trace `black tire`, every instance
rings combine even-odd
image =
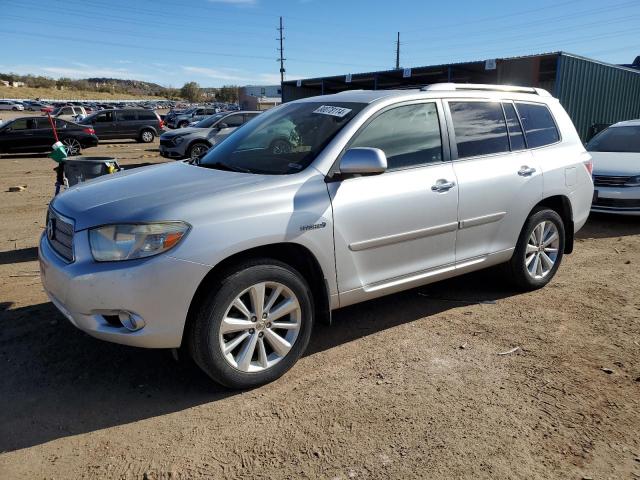
[[[81,155],[82,151],[82,145],[79,140],[71,137],[66,137],[68,138],[61,139],[61,141],[65,147],[66,152],[70,156],[76,156]]]
[[[273,259],[257,259],[239,265],[225,275],[212,292],[200,305],[193,323],[187,333],[188,348],[195,363],[217,383],[232,389],[246,389],[272,382],[288,371],[296,362],[304,352],[308,344],[313,326],[313,310],[312,295],[308,285],[300,273],[286,264]],[[225,358],[219,344],[219,336],[222,320],[229,306],[240,293],[251,286],[264,281],[278,282],[289,288],[296,296],[302,312],[300,330],[289,352],[276,364],[264,370],[252,373],[239,370],[230,364]]]
[[[139,139],[140,143],[151,143],[154,141],[155,137],[155,133],[150,129],[143,129],[140,134]]]
[[[17,107],[13,107],[12,110],[13,111],[17,111],[18,110]]]
[[[189,148],[188,154],[189,158],[193,158],[199,155],[204,152],[208,151],[210,147],[210,145],[204,142],[194,142]]]
[[[520,289],[524,291],[532,291],[543,287],[550,282],[555,275],[561,263],[563,256],[565,244],[565,230],[563,221],[559,214],[555,211],[544,207],[539,207],[533,211],[525,223],[520,235],[513,255],[511,259],[505,266],[505,271],[510,280]],[[544,221],[551,222],[555,225],[558,233],[558,239],[557,254],[553,266],[548,273],[541,278],[536,278],[529,272],[526,262],[526,253],[529,240],[533,233],[534,229]]]
[[[189,122],[187,121],[182,121],[178,123],[178,128],[184,128],[188,126]]]

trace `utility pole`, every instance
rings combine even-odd
[[[280,69],[281,83],[284,82],[284,73],[285,75],[284,61],[286,60],[284,57],[283,42],[284,38],[283,33],[284,29],[283,24],[283,19],[280,15],[279,22],[279,26],[278,30],[280,34],[278,39],[279,41],[279,49],[280,55],[279,59],[280,65]]]
[[[398,69],[400,68],[400,32],[397,32],[396,52],[396,64],[395,68]]]

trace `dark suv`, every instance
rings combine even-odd
[[[100,111],[88,116],[79,122],[84,125],[91,125],[95,130],[96,134],[101,140],[110,139],[134,139],[141,142],[148,143],[152,142],[155,138],[163,132],[164,124],[156,112],[144,109],[115,109]]]

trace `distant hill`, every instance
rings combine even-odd
[[[0,73],[0,79],[13,84],[17,83],[22,86],[14,88],[15,94],[19,96],[19,89],[23,87],[34,89],[45,89],[49,91],[55,90],[69,94],[73,92],[102,93],[112,95],[123,94],[137,96],[175,98],[179,98],[179,90],[165,87],[154,83],[136,80],[96,77],[84,79],[78,79],[62,78],[54,79],[50,77],[31,75],[21,75],[13,73]]]
[[[115,86],[124,91],[130,94],[153,95],[163,95],[167,93],[167,88],[155,83],[136,80],[131,80],[111,78],[87,78],[86,81],[96,85],[98,89],[101,86]]]

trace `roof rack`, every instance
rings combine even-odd
[[[502,92],[521,93],[536,94],[542,96],[552,96],[549,92],[543,89],[538,88],[504,85],[480,84],[445,83],[437,83],[422,87],[420,91],[462,91],[466,90],[481,91],[493,91]]]

